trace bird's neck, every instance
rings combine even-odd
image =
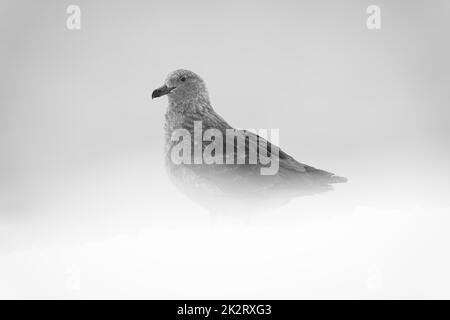
[[[187,129],[191,133],[193,133],[194,123],[196,121],[202,121],[209,114],[214,112],[210,104],[209,99],[202,97],[178,101],[169,97],[169,104],[165,116],[165,134],[166,142],[169,142],[174,131],[178,129]]]
[[[179,113],[196,112],[200,111],[206,107],[210,107],[210,101],[207,93],[204,94],[180,95],[176,93],[168,95],[168,109]]]

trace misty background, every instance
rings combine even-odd
[[[450,3],[446,1],[134,1],[0,1],[0,297],[85,298],[450,298],[449,255],[450,199],[449,139],[450,95]],[[214,109],[237,128],[280,129],[280,147],[299,161],[347,177],[349,182],[326,194],[296,199],[284,207],[247,218],[214,216],[179,192],[165,175],[163,151],[163,129],[166,98],[150,100],[151,91],[162,85],[167,74],[178,68],[192,69],[206,81]],[[381,30],[366,29],[366,8],[373,3],[381,7]],[[81,7],[81,30],[66,29],[67,7],[73,3]]]

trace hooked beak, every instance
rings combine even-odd
[[[167,87],[167,85],[163,85],[163,86],[157,89],[152,92],[152,99],[157,98],[168,94],[176,87]]]

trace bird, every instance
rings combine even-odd
[[[275,145],[254,132],[235,129],[213,109],[205,81],[198,75],[190,70],[179,69],[172,72],[167,76],[163,85],[152,92],[152,99],[168,96],[168,104],[165,116],[165,162],[169,176],[176,186],[192,199],[213,211],[228,211],[238,208],[246,210],[259,210],[280,206],[297,197],[315,194],[333,190],[332,184],[347,182],[347,179],[326,171],[301,163]],[[262,174],[262,170],[270,165],[266,162],[262,164],[262,158],[264,154],[277,162],[278,170],[271,174]],[[174,161],[174,155],[180,156],[180,139],[173,139],[181,131],[184,135],[183,140],[187,138],[191,139],[182,151],[185,162]],[[215,147],[211,155],[215,157],[216,162],[206,163],[201,161],[204,153],[214,142]],[[216,134],[214,139],[204,139],[203,135],[196,132],[199,128],[202,133],[213,130]],[[197,148],[202,155],[199,161],[195,161],[194,154],[184,155]],[[218,140],[217,135],[222,134],[225,138],[229,133],[233,134],[232,139],[224,138]],[[241,149],[235,143],[240,140],[244,142]],[[250,156],[256,154],[256,161],[251,162]]]

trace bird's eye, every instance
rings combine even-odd
[[[186,76],[185,78],[184,76],[179,79],[183,82],[187,81],[186,80]]]

